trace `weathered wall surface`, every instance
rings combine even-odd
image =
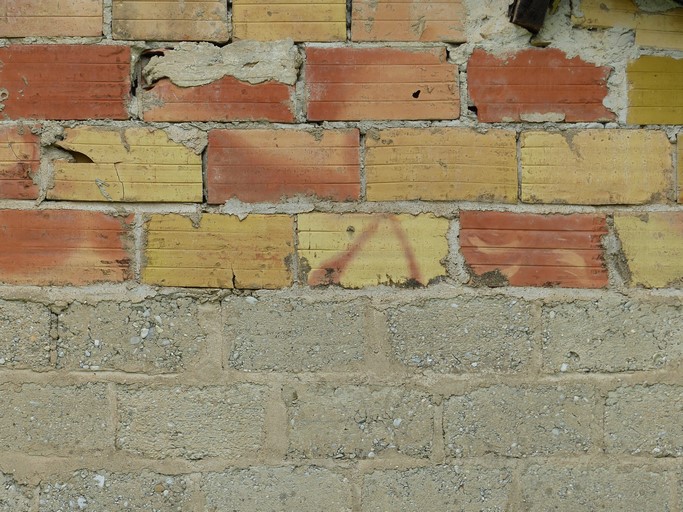
[[[169,511],[590,510],[683,511],[683,225],[680,127],[683,122],[683,11],[667,1],[560,0],[537,37],[506,21],[507,0],[404,1],[376,0],[262,1],[0,0],[0,423],[0,511],[147,510]]]

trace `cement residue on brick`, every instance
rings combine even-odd
[[[188,477],[164,475],[145,471],[138,473],[114,473],[104,470],[94,471],[80,470],[75,472],[67,479],[44,478],[40,486],[39,512],[47,512],[81,510],[114,511],[135,511],[164,512],[192,510]]]
[[[683,318],[680,304],[632,299],[615,295],[606,295],[597,300],[544,304],[542,313],[543,331],[543,369],[550,373],[579,371],[584,372],[614,372],[657,369],[680,362],[683,357]]]
[[[458,457],[482,456],[488,454],[493,454],[510,457],[521,457],[537,455],[577,455],[587,452],[595,443],[592,434],[596,396],[595,391],[587,386],[540,386],[536,387],[496,385],[491,387],[478,389],[462,396],[453,396],[444,403],[444,426],[446,449],[450,455]]]
[[[4,512],[33,512],[32,504],[34,501],[31,490],[29,488],[18,483],[9,475],[0,472],[0,510]]]
[[[469,465],[465,466],[445,466],[400,470],[374,471],[364,477],[361,497],[362,511],[373,512],[396,510],[407,512],[439,512],[447,510],[478,511],[499,511],[508,510],[507,505],[512,489],[512,478],[511,471],[507,469],[491,469]]]
[[[292,40],[265,42],[242,40],[220,47],[207,43],[181,43],[173,49],[152,57],[141,71],[146,83],[151,84],[163,78],[167,78],[178,87],[193,87],[208,84],[226,76],[232,76],[240,81],[257,84],[269,81],[275,81],[290,85],[295,85],[302,59]]]
[[[230,298],[224,303],[226,314],[225,341],[232,348],[228,365],[236,369],[250,371],[282,371],[289,372],[312,371],[347,371],[356,366],[363,358],[365,331],[365,311],[367,307],[367,298],[347,302],[307,301],[302,299],[246,298]]]
[[[41,455],[59,454],[64,455],[112,449],[114,437],[106,384],[92,384],[64,387],[24,384],[18,386],[6,385],[0,386],[0,394],[3,398],[3,412],[0,416],[0,452],[22,452],[26,454]]]
[[[629,510],[647,512],[657,512],[671,509],[669,486],[666,475],[639,468],[630,468],[613,465],[606,467],[554,467],[550,465],[532,465],[526,470],[521,479],[523,510],[531,512],[554,510],[573,512],[592,510]]]
[[[448,300],[427,300],[395,307],[388,310],[388,327],[393,351],[397,358],[407,366],[447,373],[457,373],[499,371],[518,371],[524,369],[530,360],[532,335],[530,305],[520,299],[501,297],[472,297],[462,296]]]
[[[605,444],[608,453],[626,453],[634,455],[645,455],[659,457],[683,457],[683,424],[682,420],[683,402],[683,386],[656,384],[654,385],[638,385],[630,387],[621,387],[609,393],[606,400],[605,417]]]
[[[433,424],[434,408],[431,397],[424,393],[396,387],[388,388],[375,388],[356,386],[318,386],[309,388],[295,388],[288,398],[289,451],[288,459],[330,457],[340,459],[371,458],[392,452],[425,459],[430,455],[433,443]]]
[[[25,369],[31,369],[35,370],[46,369],[50,368],[50,350],[52,341],[50,335],[51,313],[45,306],[29,302],[0,300],[0,368]]]
[[[57,343],[57,367],[72,370],[118,370],[132,372],[163,373],[183,371],[197,362],[206,344],[206,335],[199,323],[199,308],[196,301],[189,298],[165,298],[159,297],[138,303],[107,301],[90,304],[75,302],[59,314],[59,339]]]
[[[352,510],[352,499],[351,482],[342,476],[326,469],[306,466],[297,468],[288,466],[272,468],[256,466],[246,469],[235,469],[220,473],[211,473],[203,475],[201,488],[206,500],[207,510],[231,510],[239,508],[240,512],[260,512],[268,510],[294,510],[302,512],[315,512],[326,510],[343,512]]]
[[[164,388],[134,387],[122,387],[118,388],[119,426],[117,433],[116,445],[120,450],[155,459],[178,457],[194,460],[210,457],[240,458],[256,456],[264,441],[265,405],[265,391],[261,386],[244,384],[226,387],[213,386],[201,388],[180,387]]]

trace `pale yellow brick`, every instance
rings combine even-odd
[[[636,60],[630,62],[627,68],[627,74],[629,85],[628,97],[629,105],[627,121],[632,124],[683,124],[683,92],[681,88],[681,81],[683,77],[683,60],[670,57],[648,56],[642,56]]]
[[[71,0],[67,2],[60,0],[0,0],[0,34],[4,37],[44,36],[49,37],[84,36],[101,36],[103,27],[103,17],[102,0]]]
[[[556,133],[544,132],[528,132],[522,134],[521,145],[522,179],[522,201],[534,203],[607,204],[639,204],[653,202],[664,202],[672,196],[673,179],[672,147],[664,132],[645,130],[611,130],[600,129]]]
[[[634,28],[636,23],[636,19],[638,12],[638,8],[632,0],[579,0],[574,19],[574,25],[593,28],[602,28],[617,27]]]
[[[346,39],[346,0],[233,0],[233,11],[234,39],[275,40],[290,38],[296,41],[334,41]]]
[[[640,46],[664,49],[683,50],[683,9],[677,9],[661,13],[653,14],[643,12],[638,17],[636,21],[636,44]]]
[[[170,140],[164,131],[145,128],[110,129],[94,127],[78,127],[65,130],[65,139],[56,143],[61,148],[74,152],[75,161],[58,160],[54,162],[54,187],[48,191],[48,199],[91,201],[168,202],[202,202],[202,157],[183,145]]]
[[[516,202],[517,196],[516,132],[494,129],[483,133],[461,128],[398,128],[381,131],[366,138],[366,150],[367,199],[371,201],[412,200],[460,200]]]
[[[652,212],[639,214],[619,214],[615,215],[614,223],[631,276],[631,284],[649,287],[664,287],[670,284],[680,283],[683,278],[683,212]]]
[[[430,280],[446,273],[442,262],[448,254],[446,235],[450,221],[430,214],[419,215],[367,214],[334,214],[314,213],[298,216],[299,251],[302,269],[308,273],[307,280],[309,285],[336,284],[351,288],[383,284],[418,283],[426,286]]]
[[[112,30],[114,39],[142,40],[185,41],[183,40],[226,42],[230,37],[227,3],[225,0],[163,0],[153,1],[131,0],[114,0],[112,13],[113,17]]]
[[[147,246],[144,254],[146,263],[142,273],[143,282],[167,286],[214,287],[229,288],[277,288],[289,286],[292,281],[287,262],[293,250],[293,219],[285,215],[252,215],[242,220],[232,216],[216,214],[205,214],[195,226],[190,218],[174,215],[152,215],[147,225]]]

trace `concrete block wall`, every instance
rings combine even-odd
[[[137,510],[179,511],[590,510],[683,511],[683,189],[679,183],[683,113],[683,11],[667,0],[559,0],[537,36],[507,22],[508,0],[405,1],[377,0],[262,1],[9,0],[0,3],[0,469],[0,511]]]

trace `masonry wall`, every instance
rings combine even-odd
[[[380,0],[256,1],[0,0],[0,436],[0,511],[137,510],[177,511],[590,510],[683,511],[683,313],[683,193],[679,183],[683,113],[683,11],[667,1],[581,0],[557,2],[537,37],[507,21],[505,0],[400,1]]]

